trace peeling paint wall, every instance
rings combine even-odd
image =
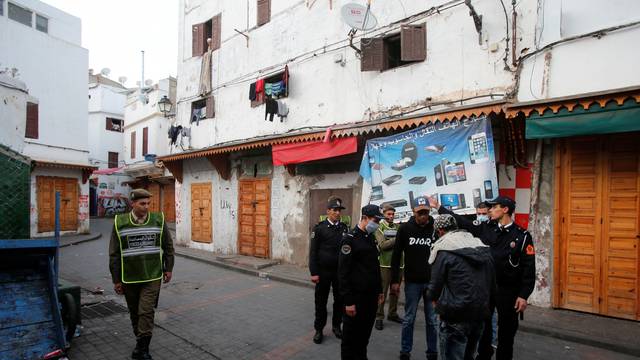
[[[561,241],[553,238],[553,213],[555,204],[553,203],[554,173],[554,147],[551,141],[540,142],[540,150],[538,163],[539,167],[534,164],[534,183],[532,187],[532,194],[529,230],[534,240],[536,251],[536,269],[537,277],[534,291],[529,299],[530,303],[540,306],[550,306],[553,287],[553,251],[554,241]]]

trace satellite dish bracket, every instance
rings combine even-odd
[[[361,49],[358,48],[353,45],[353,38],[355,35],[357,31],[357,29],[353,28],[349,31],[348,35],[349,39],[349,46],[357,52],[355,53],[361,54]]]

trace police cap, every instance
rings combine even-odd
[[[153,196],[150,192],[145,189],[141,188],[137,189],[135,189],[131,191],[130,196],[130,200],[133,201],[146,198],[149,198]]]

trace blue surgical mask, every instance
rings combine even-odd
[[[477,215],[477,220],[481,222],[488,222],[489,220],[489,216],[487,215]]]
[[[369,235],[373,233],[378,229],[379,225],[379,224],[373,221],[369,221],[366,226],[365,229]]]

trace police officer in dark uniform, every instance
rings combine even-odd
[[[378,257],[379,253],[374,235],[383,216],[378,206],[370,204],[362,208],[362,215],[360,221],[354,229],[343,237],[342,244],[340,248],[339,265],[338,271],[339,277],[340,293],[344,302],[343,333],[341,348],[341,360],[351,359],[360,360],[367,360],[367,347],[374,323],[378,305],[384,301]]]
[[[342,337],[341,327],[343,307],[338,288],[338,257],[340,245],[343,235],[348,232],[348,226],[340,221],[340,212],[346,208],[342,206],[342,199],[335,197],[329,197],[327,205],[327,219],[319,223],[315,226],[311,235],[309,261],[309,268],[312,282],[316,284],[315,289],[315,316],[314,327],[316,332],[313,338],[314,343],[319,344],[323,341],[323,330],[327,321],[327,305],[330,288],[333,288],[333,300],[332,331],[338,339]]]
[[[495,265],[497,290],[495,304],[498,315],[498,345],[496,355],[497,360],[512,360],[514,339],[518,326],[518,315],[522,318],[527,305],[527,300],[534,288],[536,275],[535,266],[535,252],[531,235],[512,221],[512,216],[516,206],[515,201],[507,197],[500,196],[486,203],[490,206],[490,222],[471,221],[439,205],[435,199],[430,199],[432,206],[436,207],[441,214],[445,213],[453,215],[456,219],[460,227],[470,232],[475,236],[480,238],[485,244],[490,246]],[[488,319],[478,349],[479,354],[477,359],[490,359],[493,354],[493,350],[491,346],[491,319]]]

